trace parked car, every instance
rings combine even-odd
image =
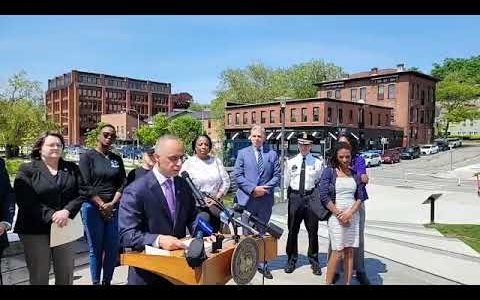
[[[439,150],[438,146],[431,144],[425,144],[427,145],[422,145],[420,148],[421,154],[425,155],[429,155],[434,154],[439,152]]]
[[[381,158],[379,154],[375,153],[365,152],[366,153],[361,153],[361,156],[365,159],[365,163],[367,167],[378,166],[381,164]]]
[[[462,145],[462,140],[458,138],[447,138],[446,140],[448,143],[450,148],[454,148],[461,147]]]
[[[438,146],[440,152],[441,151],[446,151],[450,150],[449,143],[442,139],[438,139],[434,141],[434,145]]]
[[[411,146],[413,147],[408,147],[404,148],[400,155],[400,158],[403,159],[414,159],[419,158],[421,153],[420,148],[419,146]]]
[[[382,163],[392,164],[400,162],[400,152],[397,150],[387,150],[381,155],[381,159]]]

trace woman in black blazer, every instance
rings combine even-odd
[[[74,254],[73,242],[50,248],[50,229],[53,222],[61,227],[66,225],[68,220],[75,217],[85,199],[80,193],[80,187],[84,184],[79,168],[75,163],[66,161],[61,158],[64,146],[63,136],[54,132],[45,132],[35,143],[32,152],[32,161],[21,165],[14,183],[14,189],[19,210],[14,232],[18,233],[24,248],[25,256],[30,278],[30,284],[37,285],[48,285],[49,277],[50,262],[52,256],[55,275],[55,284],[73,284]]]

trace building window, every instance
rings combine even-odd
[[[362,87],[361,89],[360,87],[360,95],[359,99],[362,100],[366,100],[366,87]]]
[[[413,122],[414,121],[413,117],[415,116],[413,115],[414,111],[412,107],[410,109],[409,118],[410,122]]]
[[[250,123],[255,124],[256,124],[256,113],[254,110],[252,113],[252,122]]]
[[[261,111],[261,124],[265,124],[266,122],[266,111]]]
[[[276,111],[272,110],[270,112],[270,123],[273,124],[275,123],[275,112]]]
[[[327,112],[327,121],[328,123],[332,123],[332,108],[328,107]]]
[[[396,88],[395,84],[389,84],[388,87],[388,99],[395,99],[395,91],[396,93],[395,88]]]
[[[244,126],[246,124],[248,124],[248,112],[244,112],[243,115],[243,122]]]
[[[377,126],[381,126],[381,114],[379,113],[378,115]]]
[[[227,125],[231,125],[232,123],[232,114],[229,113],[228,116],[227,121]],[[118,132],[118,129],[117,130]]]
[[[356,89],[351,89],[351,101],[356,101],[357,97],[357,89],[355,88]]]
[[[291,122],[296,122],[296,109],[291,109],[290,123]]]
[[[327,98],[332,98],[332,91],[327,91]]]
[[[420,113],[420,124],[423,124],[424,122],[425,115],[425,111],[422,110]]]
[[[235,124],[238,125],[240,124],[240,113],[236,113],[235,116]]]
[[[314,122],[318,122],[319,120],[319,107],[314,107],[313,110],[313,120]]]
[[[302,122],[307,122],[307,108],[302,108],[301,112],[301,116]]]
[[[341,124],[343,124],[343,111],[342,109],[338,109],[338,122]]]
[[[336,91],[335,89],[335,99],[340,99],[341,97],[341,90],[337,89]]]
[[[424,105],[425,103],[425,92],[423,89],[421,92],[421,105]]]
[[[415,118],[414,122],[418,122],[419,118],[419,111],[417,107],[415,110]]]
[[[211,120],[208,120],[208,127],[210,130],[211,126]]]
[[[410,138],[413,138],[414,136],[414,134],[413,127],[410,127]]]
[[[384,98],[384,87],[383,85],[379,85],[378,88],[378,94],[377,99],[379,100],[383,100]]]
[[[369,122],[372,127],[373,125],[373,116],[372,112],[369,112],[369,118],[370,122]]]
[[[353,110],[350,110],[349,113],[349,124],[353,124]]]

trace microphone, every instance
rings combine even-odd
[[[194,238],[187,249],[185,256],[188,264],[192,268],[200,267],[207,258],[205,251],[203,237],[206,236],[210,236],[213,234],[213,230],[212,226],[208,223],[209,217],[208,213],[204,212],[201,212],[197,215],[195,229],[193,234]]]
[[[197,188],[194,184],[187,171],[183,171],[182,173],[181,171],[181,177],[186,181],[190,188],[196,201],[196,202],[200,204],[200,206],[205,206],[206,204],[204,200],[204,198],[202,194]]]
[[[245,216],[248,221],[254,223],[255,227],[260,227],[264,229],[268,233],[274,237],[274,238],[279,239],[283,233],[283,229],[276,225],[271,222],[267,224],[254,215],[253,215],[249,212],[242,206],[237,203],[233,206],[234,211],[235,211],[242,214],[242,216]]]

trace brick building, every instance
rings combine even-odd
[[[393,108],[391,119],[392,125],[400,127],[404,130],[403,146],[430,143],[434,135],[435,105],[435,87],[438,79],[419,72],[405,70],[404,65],[400,63],[395,69],[383,69],[373,68],[367,72],[356,73],[341,79],[317,83],[318,88],[317,97],[322,97],[336,99],[343,101],[389,107]]]
[[[189,93],[183,92],[181,93],[172,94],[171,97],[173,104],[174,109],[188,109],[193,100],[193,97]]]
[[[290,141],[296,132],[311,132],[314,136],[323,140],[326,146],[320,145],[314,146],[313,152],[322,152],[330,147],[331,134],[347,128],[357,136],[363,149],[383,149],[382,139],[388,143],[386,147],[390,148],[427,143],[431,142],[434,134],[433,126],[435,117],[435,86],[438,79],[419,72],[405,70],[403,64],[394,69],[383,69],[373,68],[368,72],[356,73],[337,80],[327,81],[316,84],[318,90],[316,98],[287,100],[285,107],[285,124],[287,144],[287,152],[297,152],[296,144]],[[241,105],[233,103],[227,103],[225,111],[225,126],[227,159],[235,156],[236,150],[241,146],[235,146],[233,141],[246,139],[253,124],[262,124],[267,129],[267,142],[275,149],[281,149],[279,142],[281,125],[279,100],[269,103]]]
[[[159,113],[166,113],[173,110],[174,106],[171,97],[171,84],[151,81],[140,80],[103,74],[91,73],[72,70],[71,72],[49,79],[45,102],[47,115],[63,127],[63,134],[67,144],[82,144],[86,131],[95,128],[96,124],[101,121],[101,114],[113,114],[125,111],[135,114],[139,113],[141,121]]]
[[[121,143],[131,143],[137,139],[136,132],[138,127],[146,124],[147,123],[137,118],[137,115],[123,112],[122,113],[104,114],[101,115],[101,122],[110,124],[116,128],[117,140]]]

